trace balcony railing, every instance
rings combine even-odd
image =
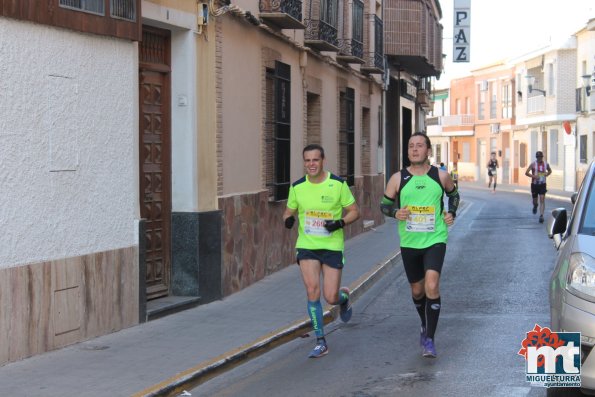
[[[302,22],[302,0],[259,0],[259,6],[260,16],[265,22],[276,26],[283,29],[304,29],[304,25]]]
[[[339,51],[338,47],[337,28],[321,20],[309,19],[304,20],[306,26],[305,33],[305,44],[310,47],[323,51]]]
[[[361,69],[363,72],[380,74],[384,72],[383,38],[383,21],[377,16],[373,14],[374,24],[374,46],[373,51],[366,52],[364,60],[365,62]],[[370,42],[367,46],[371,46]]]
[[[452,126],[470,126],[474,125],[475,119],[473,114],[466,114],[462,115],[439,116],[439,124],[445,127]]]
[[[364,59],[363,43],[354,39],[338,39],[339,49],[339,53],[337,56],[337,60],[343,61],[349,63],[364,63],[363,57]]]
[[[527,114],[536,113],[545,111],[545,96],[541,95],[531,97],[527,98]]]

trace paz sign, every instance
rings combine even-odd
[[[470,62],[470,12],[471,0],[454,0],[453,43],[453,62]]]

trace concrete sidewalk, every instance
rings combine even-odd
[[[310,325],[306,312],[305,292],[298,267],[292,265],[225,299],[174,314],[114,333],[0,367],[0,396],[62,397],[69,396],[174,396],[221,373],[246,360],[256,356],[309,331]],[[344,269],[342,285],[350,286],[354,301],[398,262],[398,239],[395,221],[389,220],[384,224],[346,241],[346,265]],[[330,322],[338,315],[335,307],[325,313],[325,321]]]
[[[310,331],[310,324],[306,312],[306,298],[298,267],[293,265],[270,276],[227,298],[142,324],[134,327],[0,367],[0,396],[54,397],[77,396],[175,396],[247,360]],[[343,274],[343,285],[351,286],[353,302],[400,261],[395,220],[387,219],[386,223],[346,241],[346,264]],[[463,213],[465,205],[465,189],[487,189],[487,185],[477,182],[460,182]],[[529,194],[529,189],[512,185],[498,185],[497,192],[502,191]],[[546,196],[569,200],[572,192],[550,190]],[[326,323],[337,317],[336,307],[324,314]]]

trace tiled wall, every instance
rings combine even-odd
[[[297,228],[286,230],[281,219],[286,206],[286,201],[276,202],[269,202],[267,191],[236,196],[220,197],[219,206],[223,212],[222,237],[223,254],[222,267],[222,283],[223,295],[227,296],[244,288],[272,273],[295,263],[295,241],[297,237]],[[375,225],[384,224],[384,218],[378,207],[384,191],[384,175],[369,176],[357,177],[352,191],[360,208],[360,220],[346,228],[345,233],[346,239],[364,231],[364,220],[373,220]]]
[[[59,348],[74,343],[112,332],[138,324],[138,248],[135,246],[81,256],[8,268],[0,270],[0,365]]]

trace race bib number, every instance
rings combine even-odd
[[[333,215],[331,211],[306,210],[305,212],[304,233],[308,235],[323,236],[329,236],[332,234],[326,230],[324,226],[326,220],[333,220]]]
[[[408,218],[406,222],[406,230],[412,232],[435,232],[435,206],[408,206],[408,208],[411,213]]]
[[[538,183],[545,183],[546,177],[546,173],[544,172],[538,172],[537,174],[538,178],[538,180],[537,178]]]

